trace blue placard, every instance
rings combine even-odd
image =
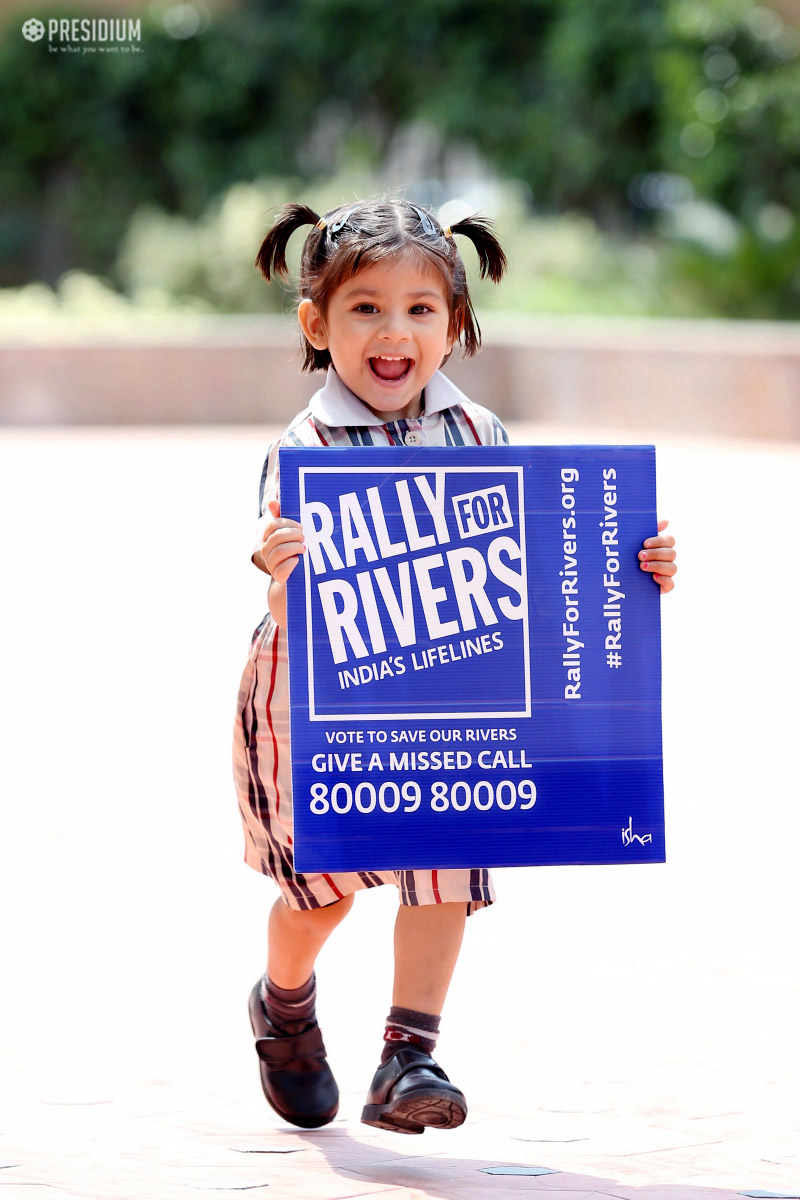
[[[280,449],[281,512],[302,522],[308,548],[287,586],[295,865],[299,872],[665,861],[661,747],[659,593],[636,559],[643,539],[656,533],[654,448],[646,446]]]

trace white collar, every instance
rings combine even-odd
[[[333,366],[328,366],[325,385],[311,397],[309,408],[313,416],[329,427],[362,426],[374,426],[384,424],[340,379]],[[465,402],[468,398],[444,375],[437,370],[424,389],[425,408],[420,420]]]

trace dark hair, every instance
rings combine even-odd
[[[278,212],[274,224],[262,242],[255,262],[268,282],[275,275],[285,279],[288,274],[285,254],[288,240],[297,229],[309,223],[315,227],[307,236],[302,250],[299,278],[299,298],[313,300],[324,316],[332,293],[343,283],[359,271],[411,248],[440,275],[450,306],[449,336],[462,345],[464,356],[474,356],[480,345],[480,330],[469,293],[465,268],[452,234],[462,234],[469,238],[478,253],[481,279],[487,276],[495,283],[500,281],[508,262],[489,221],[475,214],[445,230],[431,213],[404,200],[381,199],[340,206],[320,218],[311,208],[297,204],[284,205]],[[304,357],[303,370],[326,369],[332,360],[328,350],[317,350],[301,335]]]

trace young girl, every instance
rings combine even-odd
[[[290,235],[310,224],[301,256],[298,311],[305,370],[326,370],[325,384],[269,451],[261,478],[260,516],[265,519],[252,561],[269,575],[268,612],[255,633],[241,685],[235,734],[234,769],[249,866],[273,878],[282,891],[270,914],[267,970],[250,995],[250,1011],[265,1098],[286,1121],[309,1129],[327,1124],[338,1112],[338,1091],[315,1018],[315,960],[327,937],[349,911],[356,891],[390,882],[398,887],[400,903],[394,930],[395,967],[392,1006],[386,1023],[383,1052],[361,1117],[367,1124],[408,1134],[461,1125],[467,1113],[465,1097],[433,1059],[443,1005],[460,947],[467,915],[495,901],[493,887],[486,869],[296,874],[293,865],[285,583],[304,549],[301,525],[279,515],[278,446],[495,445],[509,440],[497,417],[462,394],[439,370],[458,342],[470,357],[481,343],[455,233],[470,240],[478,254],[481,275],[499,283],[507,260],[488,223],[476,216],[444,229],[430,213],[405,201],[380,200],[340,207],[322,217],[300,204],[283,207],[255,259],[266,279],[287,275],[285,252]],[[671,590],[675,569],[672,537],[647,538],[639,560],[663,591]]]

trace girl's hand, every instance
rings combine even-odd
[[[299,555],[305,552],[305,547],[302,528],[298,522],[280,516],[280,505],[278,500],[270,500],[267,506],[273,519],[266,524],[262,532],[261,539],[260,554],[265,567],[274,580],[279,583],[284,583],[297,565]]]
[[[638,554],[640,568],[650,574],[659,587],[662,595],[674,589],[673,577],[677,570],[675,549],[675,539],[671,536],[661,536],[669,522],[664,520],[658,522],[657,527],[659,536],[648,538],[643,543],[643,548]]]

